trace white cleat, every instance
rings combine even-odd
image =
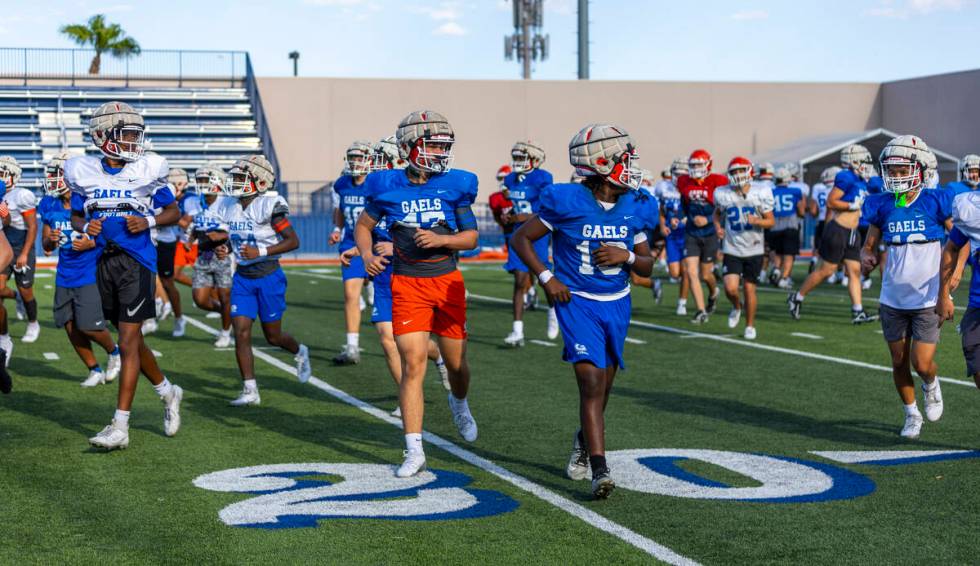
[[[737,327],[739,323],[741,315],[741,309],[737,309],[733,308],[730,312],[728,319],[728,328],[733,329]]]
[[[151,318],[146,320],[142,323],[141,330],[143,335],[145,336],[155,332],[158,328],[158,324],[156,319]]]
[[[523,347],[525,344],[525,340],[524,335],[512,331],[504,340],[505,344],[512,347]]]
[[[553,340],[557,338],[559,334],[559,326],[557,316],[554,308],[549,308],[547,316],[548,317],[547,324],[547,336],[549,340]]]
[[[781,289],[788,290],[793,288],[793,280],[789,277],[780,279],[778,284],[778,288]]]
[[[444,363],[440,364],[436,364],[437,369],[440,375],[441,380],[442,384],[446,391],[451,391],[451,385],[449,379],[449,374],[448,369]]]
[[[401,411],[400,406],[394,409],[390,414],[393,417],[397,418],[401,418],[402,414]]]
[[[90,445],[94,447],[103,448],[109,451],[116,449],[123,449],[127,448],[129,444],[128,427],[124,428],[116,428],[114,419],[111,424],[107,426],[95,436],[89,439]]]
[[[359,309],[360,311],[364,311],[366,307],[366,303],[363,296],[359,296]]]
[[[106,383],[105,373],[98,369],[92,369],[87,378],[81,383],[81,387],[86,388],[91,388]]]
[[[41,328],[39,323],[36,321],[32,322],[28,322],[24,336],[22,338],[22,342],[27,343],[32,343],[36,342],[39,336]]]
[[[6,354],[5,367],[9,367],[10,362],[12,358],[12,354],[14,349],[14,344],[12,339],[8,337],[0,339],[0,349],[4,350]]]
[[[206,319],[216,319],[221,318],[221,313],[217,312],[208,312],[205,316]]]
[[[232,341],[230,333],[220,332],[214,344],[214,348],[226,348],[232,346]]]
[[[183,395],[183,391],[181,387],[173,384],[171,393],[169,397],[160,397],[165,406],[164,425],[165,436],[172,437],[176,435],[181,425],[180,406]]]
[[[862,280],[862,282],[861,286],[862,290],[870,290],[873,282],[871,278],[870,277]]]
[[[307,383],[311,376],[311,366],[309,358],[309,352],[307,346],[300,344],[298,352],[294,357],[294,359],[296,366],[297,377],[300,383]]]
[[[944,406],[938,376],[933,383],[933,388],[928,389],[926,384],[921,385],[924,393],[925,403],[925,418],[931,422],[936,422],[942,417]]]
[[[757,336],[756,329],[752,326],[746,326],[744,333],[744,338],[747,340],[755,340]]]
[[[121,372],[121,356],[118,354],[113,355],[109,354],[107,368],[104,382],[109,383],[115,380]]]
[[[843,287],[848,287],[849,283],[849,278],[846,276],[842,276],[839,281],[840,281],[840,285]]]
[[[178,317],[174,319],[174,325],[172,333],[172,337],[182,337],[185,335],[186,327],[186,320],[182,317]]]
[[[395,475],[399,478],[408,478],[417,474],[426,469],[426,461],[424,452],[410,452],[406,450],[404,454],[405,459],[401,466],[397,469]]]
[[[836,272],[834,272],[826,280],[828,284],[832,285],[837,283],[838,281],[838,276]]]
[[[261,399],[258,390],[250,391],[244,388],[239,397],[229,402],[229,405],[234,406],[238,406],[253,405],[257,406],[261,404]]]
[[[162,321],[174,312],[171,303],[167,302],[164,302],[162,307],[160,310],[160,315],[157,317],[159,321]]]
[[[458,401],[451,392],[448,396],[448,401],[453,417],[454,422],[458,431],[462,438],[468,442],[473,442],[477,439],[478,433],[478,427],[470,412],[468,405],[464,404],[464,401]]]
[[[915,439],[919,437],[924,418],[918,412],[911,414],[907,414],[904,425],[900,433],[901,437],[909,439]]]
[[[566,469],[567,478],[577,481],[583,480],[589,478],[590,464],[588,451],[579,441],[578,433],[574,434],[573,447]]]
[[[686,304],[681,304],[679,303],[676,309],[676,315],[679,316],[687,316],[688,312],[687,309]]]
[[[154,298],[155,308],[155,318],[161,318],[163,310],[164,300],[159,297]]]

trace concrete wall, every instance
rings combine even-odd
[[[959,157],[969,153],[980,153],[980,105],[977,100],[980,93],[980,70],[975,70],[886,83],[882,85],[882,114],[884,127],[901,134],[918,134],[929,144]]]
[[[559,179],[567,179],[571,171],[567,158],[567,143],[579,128],[593,121],[610,121],[627,129],[636,138],[643,167],[659,172],[674,157],[703,146],[713,152],[717,168],[723,168],[730,156],[767,151],[805,136],[863,130],[881,126],[880,85],[867,83],[718,83],[567,81],[443,81],[311,78],[259,78],[258,83],[285,181],[326,180],[339,175],[343,151],[354,138],[377,140],[393,133],[398,121],[411,110],[427,108],[447,115],[457,132],[456,166],[479,174],[483,196],[496,189],[493,179],[496,168],[509,160],[509,150],[514,141],[526,137],[542,143],[548,152],[546,166]]]

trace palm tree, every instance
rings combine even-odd
[[[98,75],[100,70],[102,53],[109,51],[115,57],[127,57],[140,54],[141,49],[137,41],[127,36],[118,23],[106,24],[104,15],[98,14],[91,17],[86,24],[75,24],[62,26],[60,31],[81,46],[89,46],[96,51],[89,68],[89,74]]]

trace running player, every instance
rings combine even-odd
[[[965,249],[972,271],[967,309],[960,322],[959,329],[962,350],[966,363],[967,374],[973,378],[976,385],[980,389],[980,253],[975,252],[980,241],[980,191],[964,191],[955,196],[952,207],[954,229],[950,231],[948,240],[943,253],[941,268],[941,278],[936,311],[940,318],[940,326],[944,320],[954,320],[955,309],[951,293],[955,286],[956,272],[962,253]]]
[[[478,246],[477,222],[471,208],[478,191],[477,177],[471,173],[452,168],[454,132],[446,118],[436,112],[423,110],[410,113],[399,123],[397,136],[400,154],[409,162],[406,170],[381,171],[369,176],[367,189],[370,199],[356,226],[356,242],[368,273],[375,277],[384,271],[390,260],[374,252],[373,229],[384,221],[393,240],[392,309],[392,327],[403,367],[399,395],[406,446],[404,463],[395,471],[398,477],[412,477],[426,467],[422,443],[423,389],[430,335],[435,333],[448,371],[451,388],[448,401],[458,433],[468,442],[476,441],[478,430],[467,403],[470,375],[466,357],[466,293],[461,272],[457,268],[457,252]]]
[[[178,432],[181,422],[179,410],[184,391],[178,386],[172,385],[162,373],[151,350],[145,345],[141,331],[141,322],[154,316],[155,270],[157,266],[156,250],[151,242],[149,230],[155,226],[168,226],[178,221],[179,211],[167,181],[170,165],[159,155],[143,155],[144,125],[142,116],[129,105],[122,102],[107,102],[93,112],[89,125],[90,138],[104,156],[78,156],[65,161],[64,180],[71,192],[71,222],[73,231],[96,238],[98,258],[96,278],[104,317],[118,329],[121,358],[120,382],[116,410],[112,422],[88,441],[94,446],[109,450],[128,447],[129,441],[129,416],[140,372],[148,378],[164,404],[164,433],[172,437]]]
[[[39,204],[38,211],[42,224],[42,246],[46,254],[58,251],[54,305],[54,320],[57,327],[64,327],[72,346],[89,371],[87,378],[81,383],[81,387],[92,387],[113,381],[119,375],[121,364],[119,349],[107,328],[102,309],[101,300],[96,280],[96,267],[97,257],[95,240],[83,233],[75,233],[71,226],[71,194],[64,180],[64,163],[71,155],[65,152],[52,158],[45,168],[44,186],[46,195]],[[107,370],[103,371],[93,352],[92,342],[99,344],[108,354]]]
[[[7,369],[10,360],[7,356],[7,352],[4,348],[0,348],[0,393],[5,394],[9,394],[12,389],[12,381]],[[13,260],[13,251],[2,231],[0,231],[0,271],[5,270],[7,265]],[[4,184],[0,179],[0,187]]]
[[[819,252],[827,214],[827,199],[832,188],[835,177],[840,171],[840,167],[835,166],[824,169],[821,173],[820,182],[813,186],[810,198],[808,202],[810,216],[814,218],[815,226],[812,257],[809,272],[814,270],[819,256]],[[836,281],[828,278],[828,282],[832,284]],[[829,276],[835,279],[836,273]]]
[[[192,296],[196,305],[205,311],[219,313],[221,318],[221,329],[214,344],[217,349],[231,346],[231,315],[232,259],[229,255],[219,260],[215,251],[220,244],[212,237],[221,222],[209,211],[222,196],[227,177],[222,168],[216,164],[210,163],[196,170],[195,179],[198,192],[203,197],[203,209],[193,216],[189,241],[196,249],[192,285]]]
[[[953,191],[956,195],[966,192],[975,191],[980,184],[980,156],[974,154],[970,154],[963,157],[961,161],[961,176],[959,181],[950,183],[947,187]]]
[[[283,197],[273,192],[276,180],[272,165],[264,155],[252,155],[236,159],[228,175],[225,191],[230,198],[218,199],[208,212],[220,221],[215,239],[222,242],[215,250],[217,259],[223,260],[233,254],[237,261],[231,292],[231,310],[235,339],[236,357],[243,383],[243,389],[239,397],[230,402],[231,406],[259,405],[261,401],[255,376],[251,337],[254,320],[258,316],[266,342],[294,355],[297,379],[303,384],[312,376],[308,348],[282,329],[282,318],[286,310],[287,279],[279,263],[279,256],[299,248],[300,241],[288,219],[288,206]]]
[[[7,282],[12,275],[15,282],[28,324],[22,342],[31,343],[37,341],[40,331],[40,326],[37,320],[37,303],[33,294],[33,288],[36,268],[35,245],[37,230],[36,206],[38,201],[31,190],[17,186],[21,176],[21,168],[14,157],[0,155],[0,175],[6,187],[6,192],[2,196],[5,207],[0,210],[7,239],[14,251],[15,259],[0,276],[0,346],[8,351],[8,361],[12,352],[13,342],[9,337],[6,310],[3,306],[3,299],[16,297],[13,291],[7,288]]]
[[[372,157],[374,153],[371,143],[364,141],[355,141],[346,149],[344,161],[345,166],[343,175],[334,182],[333,188],[338,204],[334,211],[334,228],[329,239],[329,245],[339,244],[339,253],[355,247],[354,234],[354,227],[361,212],[365,207],[364,184],[366,176],[372,171]],[[346,343],[340,354],[333,358],[334,364],[341,365],[355,364],[360,363],[359,332],[363,299],[361,295],[367,275],[361,257],[353,256],[348,266],[342,268],[345,303]]]
[[[192,267],[196,261],[198,251],[197,242],[191,241],[194,217],[201,213],[205,207],[200,188],[195,177],[194,183],[186,186],[178,200],[178,206],[181,212],[181,217],[178,223],[178,240],[179,244],[176,248],[174,282],[193,288],[193,279],[184,272],[187,267]]]
[[[775,202],[774,209],[775,224],[769,232],[771,250],[775,257],[775,261],[769,281],[781,289],[793,289],[792,271],[796,256],[800,249],[800,233],[801,221],[805,214],[807,195],[803,188],[794,184],[792,170],[788,167],[783,166],[776,169],[775,186],[771,191]]]
[[[679,177],[677,185],[687,222],[685,226],[685,251],[684,266],[696,304],[697,311],[691,322],[702,325],[708,321],[709,314],[714,312],[717,296],[719,291],[713,269],[719,247],[718,237],[712,220],[714,213],[713,194],[716,188],[728,184],[728,179],[723,175],[711,173],[712,159],[710,153],[702,149],[696,149],[688,158],[689,174]],[[701,279],[707,284],[709,296],[706,304],[701,285]]]
[[[883,242],[889,247],[888,260],[884,266],[880,299],[880,315],[883,334],[891,355],[894,383],[905,409],[905,421],[900,435],[913,440],[919,436],[923,421],[917,405],[914,381],[911,372],[912,367],[923,381],[926,420],[939,421],[943,411],[943,401],[934,358],[940,335],[941,318],[936,309],[940,291],[940,266],[946,225],[952,214],[953,192],[941,190],[928,190],[925,183],[930,167],[927,145],[918,136],[904,135],[891,140],[882,151],[880,159],[884,193],[870,195],[863,205],[863,215],[869,222],[869,234],[862,250],[862,270],[867,274],[877,265],[879,258],[878,243]]]
[[[514,248],[542,283],[548,296],[556,305],[564,342],[563,360],[573,364],[580,397],[580,430],[574,435],[573,450],[565,473],[573,480],[586,479],[591,468],[593,496],[600,499],[607,498],[615,486],[605,459],[605,433],[604,412],[617,369],[624,368],[623,352],[631,310],[629,274],[632,270],[646,278],[652,273],[653,263],[646,232],[659,224],[659,212],[656,199],[644,191],[638,191],[643,173],[636,167],[637,153],[631,137],[619,127],[594,123],[582,129],[569,144],[570,162],[585,179],[583,183],[554,185],[543,192],[539,214],[526,223],[513,237]],[[547,269],[534,252],[533,242],[550,234],[554,236],[556,275]]]
[[[714,225],[722,242],[723,260],[723,281],[725,292],[733,307],[728,318],[728,327],[733,329],[738,326],[743,309],[738,290],[740,279],[744,290],[744,307],[746,318],[744,337],[748,340],[756,340],[755,317],[757,305],[756,287],[764,253],[764,230],[773,226],[777,221],[774,215],[774,192],[764,183],[753,181],[752,163],[744,157],[735,157],[729,162],[728,169],[729,185],[719,188],[715,193]]]
[[[164,303],[170,305],[158,317],[161,321],[171,312],[174,317],[174,324],[172,332],[173,337],[182,337],[185,333],[186,322],[183,317],[180,293],[176,287],[175,276],[175,261],[178,244],[178,240],[183,232],[178,219],[178,223],[168,226],[158,227],[156,232],[157,252],[157,273],[161,287],[166,297]],[[189,183],[187,172],[183,169],[175,168],[170,170],[167,180],[180,209],[179,203]]]

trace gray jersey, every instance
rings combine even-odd
[[[748,191],[745,195],[728,185],[717,189],[714,194],[715,205],[724,217],[725,234],[722,249],[724,254],[739,257],[749,257],[764,254],[764,232],[762,228],[750,225],[747,221],[747,215],[760,217],[774,209],[774,198],[771,190],[766,184],[752,181]]]

